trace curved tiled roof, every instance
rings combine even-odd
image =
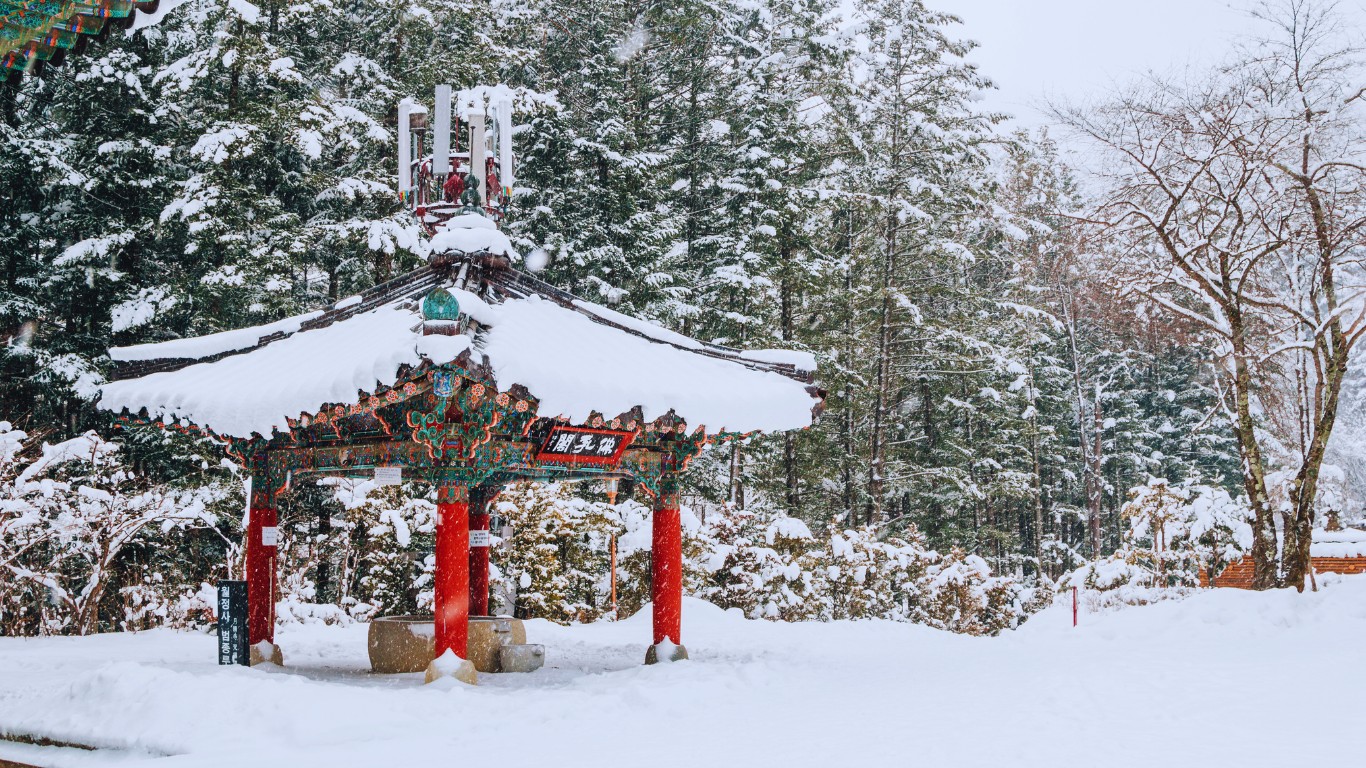
[[[809,426],[825,395],[813,382],[814,361],[809,354],[778,350],[743,351],[703,342],[581,299],[516,269],[507,257],[485,251],[435,253],[428,266],[335,304],[332,308],[258,326],[204,336],[109,350],[118,367],[113,381],[103,387],[100,408],[139,413],[158,420],[191,424],[231,438],[287,432],[288,420],[328,405],[354,403],[367,392],[395,385],[404,370],[449,362],[466,352],[480,357],[501,390],[522,385],[540,401],[546,415],[584,421],[591,412],[618,413],[637,407],[649,419],[671,411],[714,432],[778,431]],[[424,336],[420,300],[439,286],[459,296],[459,336]]]

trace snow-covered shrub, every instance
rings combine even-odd
[[[433,490],[415,485],[376,487],[367,481],[355,485],[349,498],[342,499],[347,519],[355,522],[350,537],[349,557],[336,568],[343,574],[339,583],[345,584],[345,574],[353,572],[359,577],[355,588],[344,590],[341,598],[351,615],[362,621],[379,615],[400,615],[431,612],[433,603],[434,543],[436,512]]]
[[[280,600],[276,615],[281,622],[340,624],[354,620],[367,621],[377,616],[413,614],[431,611],[435,508],[429,486],[410,483],[398,486],[378,486],[371,480],[328,478],[318,484],[319,493],[306,493],[282,506],[282,510],[298,507],[300,511],[282,518],[280,546]]]
[[[577,498],[572,487],[561,483],[520,483],[507,487],[495,502],[492,509],[511,531],[505,540],[499,540],[491,556],[498,569],[495,594],[515,595],[512,605],[491,605],[492,610],[509,611],[519,617],[546,618],[555,621],[592,621],[608,610],[610,539],[626,532],[619,513],[606,504]],[[628,511],[640,505],[627,503]]]
[[[346,625],[354,622],[355,618],[339,605],[299,599],[292,595],[282,596],[276,607],[276,619],[278,624],[309,624]]]
[[[1202,565],[1211,577],[1216,576],[1228,566],[1242,558],[1251,548],[1253,540],[1251,512],[1241,500],[1235,499],[1224,489],[1201,485],[1188,485],[1187,513],[1178,523],[1177,535],[1172,541],[1178,546],[1189,544],[1196,548]]]
[[[1249,512],[1222,489],[1191,483],[1172,488],[1165,480],[1153,479],[1146,485],[1132,489],[1122,513],[1129,522],[1121,552],[1127,552],[1134,562],[1150,571],[1154,586],[1197,587],[1202,569],[1216,575],[1230,563],[1240,558],[1251,545],[1252,537]]]
[[[828,617],[835,619],[886,618],[905,621],[912,620],[919,591],[918,587],[934,554],[926,546],[918,531],[911,529],[897,537],[879,538],[873,528],[834,530],[823,540],[825,547],[813,553],[813,561],[818,564],[830,607]]]
[[[778,513],[741,510],[725,505],[707,515],[705,569],[708,573],[699,586],[697,595],[722,608],[740,608],[747,616],[787,620],[819,618],[824,608],[807,554],[813,537],[808,527],[801,521]]]
[[[920,581],[916,620],[937,628],[970,635],[994,635],[1006,629],[1013,629],[1027,617],[1020,584],[1012,578],[992,575],[985,560],[956,548],[927,566],[924,578]]]
[[[91,432],[54,445],[44,443],[38,457],[25,465],[13,445],[24,440],[6,423],[0,423],[4,457],[0,461],[0,567],[11,585],[0,599],[0,610],[15,604],[15,591],[26,607],[22,616],[0,615],[0,625],[19,620],[27,632],[88,634],[101,628],[100,607],[113,580],[120,555],[150,526],[158,524],[163,535],[188,524],[215,522],[206,507],[207,492],[200,489],[181,492],[155,485],[123,464],[120,447]],[[45,600],[34,601],[32,591],[46,591]],[[140,590],[145,595],[158,579],[152,578]],[[157,602],[139,597],[138,604]],[[130,607],[136,617],[140,607]]]
[[[1084,598],[1089,608],[1100,610],[1119,605],[1138,605],[1184,595],[1201,584],[1201,575],[1217,576],[1226,566],[1240,558],[1251,545],[1250,514],[1245,505],[1232,498],[1225,490],[1191,482],[1173,487],[1165,479],[1153,478],[1145,485],[1132,488],[1121,513],[1128,522],[1120,548],[1108,557],[1081,567],[1059,580],[1060,591],[1076,587],[1087,594]]]
[[[1075,587],[1086,611],[1095,613],[1126,606],[1143,605],[1159,601],[1184,597],[1193,590],[1189,587],[1161,587],[1153,585],[1153,570],[1136,562],[1135,553],[1120,551],[1106,558],[1087,564],[1062,577],[1058,583],[1059,594],[1065,595]]]
[[[13,428],[10,422],[0,420],[0,566],[8,567],[10,562],[20,557],[25,547],[35,545],[40,532],[37,515],[32,505],[19,496],[15,482],[23,468],[19,455],[28,436],[25,432]],[[47,600],[47,589],[39,582],[29,579],[14,578],[8,573],[0,580],[0,635],[12,636],[37,634],[43,625],[43,608]]]
[[[748,617],[790,620],[879,618],[922,623],[951,631],[970,634],[993,634],[1019,625],[1031,610],[1042,607],[1012,578],[992,575],[984,559],[956,550],[945,556],[928,549],[922,536],[913,527],[900,536],[879,537],[874,528],[837,529],[818,539],[803,522],[777,511],[734,510],[727,505],[708,512],[698,540],[709,549],[707,568],[710,574],[696,594],[724,608],[739,607]]]
[[[145,575],[140,583],[122,587],[119,591],[123,606],[123,616],[119,624],[119,629],[132,630],[159,627],[206,630],[216,622],[217,591],[214,586],[204,581],[196,587],[171,584],[161,573]]]

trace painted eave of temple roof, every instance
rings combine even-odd
[[[101,41],[112,32],[156,23],[166,11],[179,4],[173,0],[0,0],[0,69],[8,78],[17,79],[26,74],[39,75],[45,66],[61,66],[69,55],[80,55],[91,41]]]

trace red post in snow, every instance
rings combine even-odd
[[[610,602],[613,620],[617,620],[617,578],[616,574],[617,568],[617,558],[615,536],[610,537]]]
[[[1075,628],[1078,624],[1078,588],[1075,586],[1072,587],[1072,611],[1073,625]]]
[[[453,484],[442,484],[438,492],[435,555],[434,593],[435,656],[440,658],[448,649],[462,659],[467,658],[467,649],[470,601],[469,540],[469,495],[467,486]]]
[[[659,661],[673,661],[687,658],[686,651],[681,644],[682,550],[681,522],[678,493],[673,490],[661,490],[657,497],[652,523],[652,567],[651,594],[653,605],[653,644],[647,652],[646,663],[650,664]],[[665,642],[677,647],[665,649],[667,656],[661,659],[659,646]]]
[[[469,516],[470,541],[469,558],[469,613],[474,616],[489,616],[490,581],[489,576],[490,550],[490,541],[488,505],[497,495],[496,490],[480,488],[471,494],[471,504]]]
[[[255,664],[264,662],[283,663],[278,646],[274,645],[276,570],[278,535],[278,513],[268,477],[263,474],[253,476],[250,509],[246,535],[245,571],[248,601],[247,636],[250,647],[250,663]],[[270,645],[268,649],[262,643]]]
[[[613,621],[618,620],[617,607],[617,557],[615,536],[610,536],[609,540],[610,552],[610,602]],[[619,490],[619,480],[615,478],[610,478],[605,481],[605,490],[610,506],[615,507]]]

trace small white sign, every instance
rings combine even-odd
[[[267,527],[262,527],[261,532],[261,542],[263,546],[270,547],[275,547],[278,543],[278,527],[272,526]]]
[[[490,546],[490,532],[485,529],[474,529],[470,531],[470,547],[475,548],[481,547],[486,548]]]
[[[377,486],[397,485],[402,482],[402,467],[396,466],[391,467],[377,467],[374,471],[374,480]]]

